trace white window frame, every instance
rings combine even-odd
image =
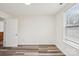
[[[67,33],[65,33],[66,29],[65,31],[66,24],[65,20],[66,21],[65,13],[64,15],[63,28],[64,30],[63,31],[64,37],[63,38],[64,40],[63,41],[67,44],[75,48],[79,49],[79,42],[74,40],[71,39],[75,39],[76,38],[71,38],[66,36],[65,34]],[[72,6],[72,8],[73,8],[73,7]]]

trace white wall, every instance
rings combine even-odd
[[[26,16],[28,17],[23,17],[19,18],[19,43],[18,41],[19,45],[23,45],[21,44],[25,45],[29,45],[30,43],[30,45],[41,44],[54,44],[56,39],[55,36],[56,31],[54,30],[56,30],[55,27],[56,27],[55,22],[55,18],[52,16]]]
[[[0,21],[0,32],[4,32],[4,22],[2,21]]]
[[[56,42],[57,46],[65,55],[69,55],[72,56],[73,54],[73,56],[77,55],[75,56],[79,55],[79,49],[76,49],[63,42],[64,38],[64,26],[63,28],[64,15],[65,10],[69,8],[69,7],[73,5],[74,4],[69,4],[71,5],[68,5],[59,12],[56,16],[56,20],[57,24],[56,22],[57,26],[57,29],[56,27],[57,31],[57,35],[56,33],[57,38]]]
[[[19,30],[17,29],[19,28],[14,28],[17,27],[15,26],[19,24],[15,24],[17,23],[13,20],[17,20],[16,21],[18,20],[14,17],[4,12],[0,11],[0,21],[4,22],[5,23],[1,25],[4,27],[4,35],[3,43],[3,47],[17,47],[18,43],[17,40],[18,42],[18,38],[16,38],[16,34],[18,34],[14,32],[16,32],[15,29]],[[2,32],[3,30],[3,29],[1,30]]]

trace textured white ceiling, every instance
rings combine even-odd
[[[59,5],[59,3],[34,3],[30,5],[27,5],[23,3],[0,3],[0,10],[7,13],[11,15],[20,17],[21,16],[34,15],[53,15],[57,12],[63,7],[67,4]]]

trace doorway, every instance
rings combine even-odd
[[[4,33],[4,22],[2,18],[0,18],[0,48],[3,47],[3,43]]]

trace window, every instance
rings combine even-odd
[[[65,23],[65,28],[64,26],[65,32],[65,37],[64,42],[74,47],[79,49],[79,4],[75,4],[72,8],[68,9],[65,13],[65,21],[64,19]]]

